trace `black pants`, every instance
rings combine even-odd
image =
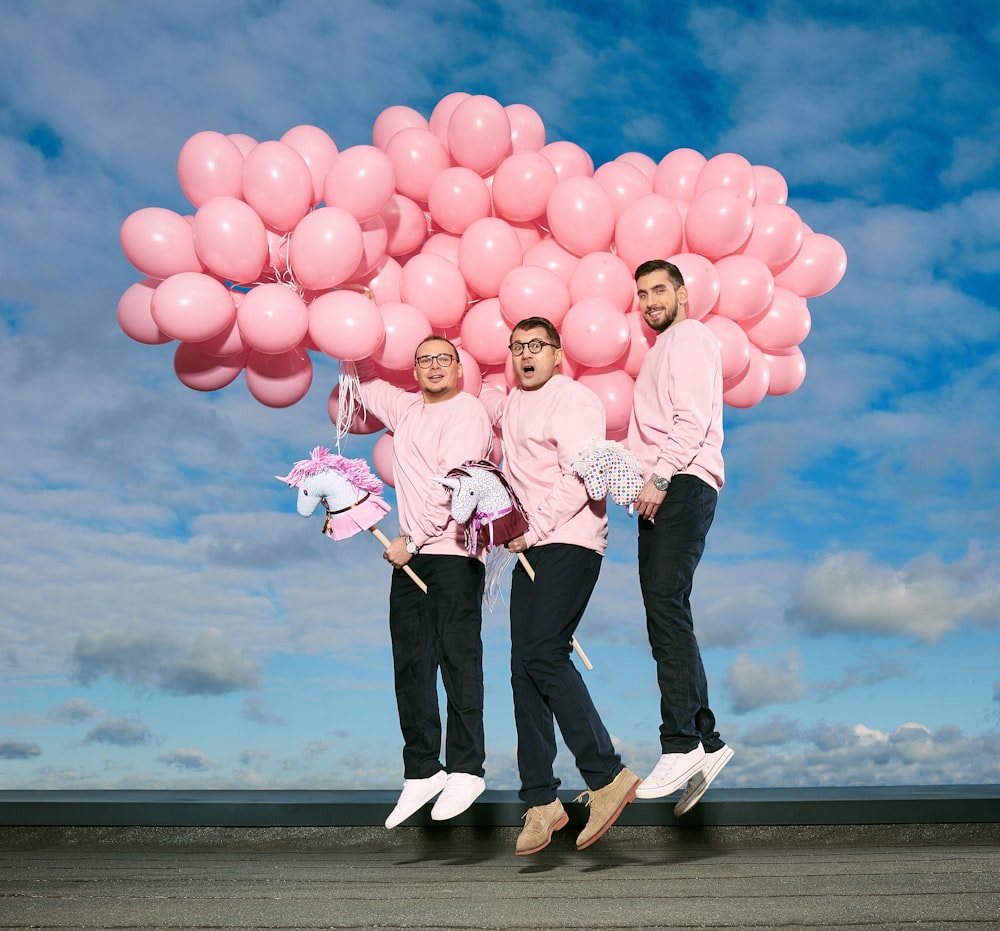
[[[623,766],[581,676],[570,657],[572,639],[599,576],[602,557],[592,550],[568,544],[550,544],[530,548],[525,555],[536,574],[532,582],[519,562],[513,571],[510,608],[512,649],[511,678],[517,735],[517,760],[522,785],[519,796],[530,808],[554,802],[560,782],[554,775],[553,765],[557,752],[554,728],[555,719],[588,789],[596,790],[612,782]]]
[[[447,698],[445,770],[484,776],[485,744],[483,726],[483,653],[481,635],[485,572],[482,562],[464,556],[417,555],[410,560],[409,567],[425,582],[429,590],[425,595],[403,570],[393,569],[389,603],[389,618],[393,657],[396,698],[403,741],[404,779],[426,779],[441,770],[442,725],[438,702],[437,679],[439,669]]]
[[[714,752],[724,745],[716,729],[716,719],[709,706],[707,681],[695,633],[690,601],[694,573],[704,551],[706,536],[714,518],[718,495],[715,489],[692,475],[676,475],[671,482],[666,496],[653,521],[639,520],[638,551],[639,579],[646,612],[648,636],[656,666],[661,700],[660,742],[663,753],[688,752],[702,743],[707,752]]]

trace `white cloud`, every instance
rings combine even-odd
[[[739,654],[729,666],[725,675],[725,687],[734,711],[739,715],[770,704],[797,702],[803,698],[805,691],[801,678],[803,664],[800,649],[793,648],[776,657],[772,664],[761,662],[746,654]]]

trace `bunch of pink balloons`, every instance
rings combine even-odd
[[[483,379],[504,387],[514,383],[507,345],[512,325],[529,316],[545,316],[560,328],[566,356],[563,371],[594,389],[606,407],[609,438],[624,437],[631,405],[633,380],[654,336],[638,313],[633,278],[635,266],[651,258],[667,258],[682,269],[690,296],[687,313],[712,329],[722,352],[725,403],[742,409],[798,389],[806,373],[801,345],[812,327],[807,300],[834,289],[846,271],[846,253],[835,239],[811,230],[787,203],[788,186],[778,171],[729,152],[708,158],[689,148],[675,149],[659,160],[630,151],[598,167],[584,149],[569,141],[547,142],[544,122],[532,107],[459,92],[441,98],[428,118],[408,106],[389,106],[374,121],[371,144],[339,149],[329,134],[312,125],[295,126],[277,140],[258,142],[245,135],[204,131],[186,140],[178,159],[178,182],[196,211],[189,217],[157,206],[140,209],[123,221],[120,239],[125,256],[144,277],[124,292],[117,309],[120,326],[130,338],[149,344],[173,342],[176,377],[194,390],[218,391],[243,373],[251,396],[271,407],[291,406],[306,394],[313,378],[311,352],[346,361],[372,359],[387,379],[413,389],[412,350],[430,332],[447,336],[461,348],[465,390],[478,391]],[[353,422],[351,432],[374,433],[383,426],[370,418]],[[375,464],[385,479],[387,435]],[[340,402],[332,390],[329,415],[336,422]]]

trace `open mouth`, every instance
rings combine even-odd
[[[525,363],[521,365],[521,370],[524,375],[530,375],[534,373],[535,369],[534,365],[531,363]]]

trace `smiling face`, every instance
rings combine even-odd
[[[563,349],[547,345],[553,341],[544,327],[534,327],[527,329],[516,328],[511,335],[511,343],[527,344],[534,340],[545,343],[536,354],[525,344],[521,355],[514,355],[512,360],[514,372],[523,390],[536,390],[544,385],[557,371],[563,356]]]
[[[656,332],[662,332],[675,323],[685,319],[686,314],[685,307],[688,297],[685,285],[675,286],[667,271],[658,269],[638,278],[636,283],[640,310],[647,324]]]
[[[459,380],[462,374],[462,366],[456,357],[456,351],[448,341],[432,338],[424,341],[417,347],[415,358],[434,357],[429,368],[423,368],[418,364],[414,364],[414,377],[421,389],[425,403],[434,403],[450,399],[460,391]],[[442,354],[452,357],[449,365],[443,365],[437,357]]]

